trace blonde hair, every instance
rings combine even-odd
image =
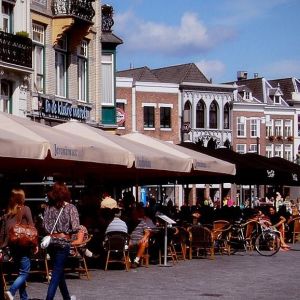
[[[15,215],[17,212],[18,208],[24,205],[25,201],[25,193],[23,189],[13,189],[11,192],[10,200],[9,200],[7,212],[10,215]]]

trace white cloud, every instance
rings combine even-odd
[[[196,14],[192,13],[184,13],[178,26],[172,26],[160,23],[148,22],[135,18],[131,12],[127,12],[126,14],[118,15],[115,19],[115,30],[124,41],[123,51],[155,53],[162,55],[170,55],[185,56],[193,54],[193,55],[205,52],[213,48],[227,40],[232,38],[236,33],[231,28],[227,27],[219,28],[209,28],[203,24]]]
[[[226,0],[220,8],[225,13],[224,18],[220,20],[221,23],[228,24],[236,24],[245,23],[253,20],[253,19],[265,17],[267,15],[272,15],[273,8],[277,8],[278,6],[285,5],[288,3],[299,1],[297,0],[250,0],[252,1],[246,0]]]
[[[211,78],[215,81],[221,77],[225,72],[226,67],[224,63],[220,61],[216,60],[202,60],[194,63],[198,66],[198,67],[208,79]]]
[[[300,76],[300,60],[295,60],[285,59],[287,60],[283,60],[275,62],[262,68],[263,76],[267,78],[293,77],[294,76],[299,78]]]

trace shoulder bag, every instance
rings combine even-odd
[[[27,224],[23,224],[21,223],[22,219],[22,213],[24,209],[24,207],[22,207],[17,213],[17,221],[15,225],[11,227],[8,234],[9,234],[8,240],[10,245],[15,245],[23,247],[33,247],[37,246],[38,242],[38,232],[35,226]]]
[[[64,207],[62,207],[60,211],[53,227],[49,235],[47,235],[44,237],[43,238],[40,245],[42,249],[46,249],[50,244],[51,240],[51,235],[52,235],[55,228],[62,212]]]

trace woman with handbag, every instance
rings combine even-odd
[[[11,196],[8,205],[7,212],[5,216],[5,237],[3,242],[2,247],[9,245],[11,253],[14,263],[18,266],[19,272],[18,276],[10,287],[8,291],[5,291],[5,299],[10,300],[14,299],[15,294],[19,289],[20,299],[23,300],[28,300],[28,296],[26,290],[26,281],[29,275],[30,268],[31,266],[30,261],[30,257],[33,249],[35,254],[38,252],[38,246],[33,244],[29,245],[21,245],[16,242],[12,242],[11,238],[11,234],[12,230],[17,224],[21,224],[34,226],[31,211],[29,207],[24,205],[25,201],[25,192],[21,189],[12,189]]]
[[[52,274],[47,293],[46,300],[50,300],[54,299],[58,286],[64,300],[76,299],[73,295],[71,298],[66,284],[64,270],[65,264],[70,252],[71,235],[78,232],[80,224],[79,221],[79,217],[77,209],[74,205],[70,203],[71,195],[67,186],[64,183],[58,182],[54,184],[52,189],[48,194],[49,204],[44,211],[43,226],[47,234],[51,235],[51,240],[48,249],[53,268]]]

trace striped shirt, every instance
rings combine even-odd
[[[105,233],[114,232],[116,231],[121,232],[128,233],[128,229],[126,223],[123,221],[118,217],[114,217],[114,218],[108,226]]]
[[[136,244],[143,238],[145,230],[149,228],[143,219],[142,219],[133,231],[130,236],[132,244]]]

